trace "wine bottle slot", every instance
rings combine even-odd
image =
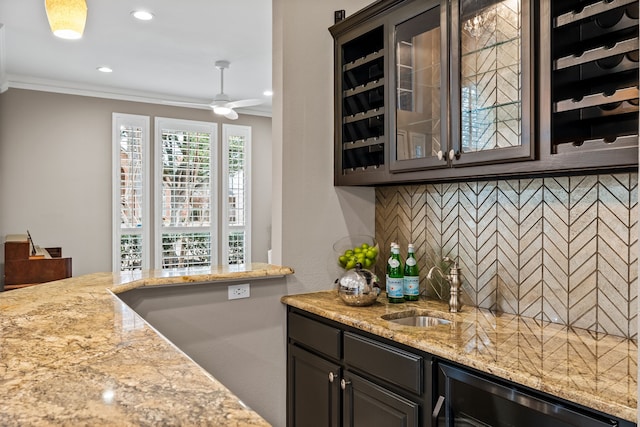
[[[634,87],[631,87],[619,89],[612,92],[588,95],[583,97],[575,97],[571,99],[560,101],[556,103],[554,108],[555,112],[562,112],[608,104],[636,99],[638,98],[638,86]]]
[[[578,149],[582,151],[587,151],[605,149],[606,145],[615,144],[615,146],[620,148],[627,147],[631,147],[637,145],[638,135],[632,135],[618,136],[613,135],[602,138],[583,140],[577,140],[570,143],[558,144],[554,153],[558,154],[571,153]]]
[[[620,54],[624,54],[638,50],[638,37],[636,37],[618,42],[609,46],[604,45],[582,52],[574,52],[573,54],[554,60],[554,69],[559,70],[606,58]]]
[[[612,8],[615,8],[633,3],[637,0],[602,0],[592,4],[584,6],[579,6],[574,10],[561,15],[556,18],[554,22],[554,27],[559,27],[583,20],[607,11]]]

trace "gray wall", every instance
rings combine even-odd
[[[330,288],[336,277],[335,262],[331,247],[335,241],[348,234],[374,234],[375,193],[373,188],[333,187],[333,99],[333,40],[327,28],[334,24],[334,10],[345,9],[347,16],[372,2],[365,0],[294,1],[274,0],[274,6],[274,100],[273,116],[274,166],[273,232],[274,262],[294,267],[296,273],[288,282],[288,292],[292,294]]]
[[[112,270],[111,261],[111,137],[112,113],[116,112],[151,116],[151,132],[153,132],[153,117],[157,116],[224,123],[210,111],[17,89],[10,89],[0,95],[0,238],[3,243],[5,234],[24,234],[28,228],[36,243],[42,246],[62,246],[64,256],[73,257],[73,276],[95,272]],[[252,261],[266,263],[271,220],[271,163],[263,160],[271,158],[271,118],[241,115],[238,120],[223,122],[252,126],[252,187]],[[0,244],[0,263],[4,263],[4,247]]]
[[[147,321],[147,322],[221,382],[245,403],[275,426],[285,426],[285,392],[275,387],[285,373],[285,354],[283,350],[286,344],[282,331],[283,326],[280,311],[272,308],[281,306],[279,299],[286,292],[285,278],[233,282],[235,283],[250,283],[250,298],[227,301],[228,282],[198,285],[140,288],[117,295]]]

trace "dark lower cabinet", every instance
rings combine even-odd
[[[383,342],[332,322],[290,308],[288,318],[287,426],[295,427],[430,427],[431,398],[432,394],[431,367],[431,357],[414,353],[388,342]]]
[[[343,411],[343,427],[369,427],[374,426],[397,427],[419,427],[421,405],[375,384],[355,374],[347,372],[341,382],[344,386],[343,399],[344,404]]]
[[[340,427],[341,409],[341,393],[340,386],[341,370],[340,366],[294,345],[290,345],[288,366],[290,385],[290,389],[295,390],[289,397],[290,417],[289,426],[320,427]]]
[[[287,411],[287,427],[560,427],[633,427],[637,424],[607,415],[460,365],[361,331],[289,306],[287,319],[288,335]]]
[[[434,412],[434,426],[459,427],[569,427],[596,427],[631,426],[632,424],[587,412],[552,399],[535,395],[475,374],[467,370],[445,364],[439,364],[439,395]]]

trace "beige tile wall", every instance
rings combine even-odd
[[[625,337],[637,338],[637,276],[638,248],[637,173],[598,175],[382,187],[376,189],[376,238],[380,245],[383,256],[379,258],[375,271],[383,277],[391,241],[399,242],[405,255],[407,243],[413,242],[416,246],[421,273],[421,285],[427,294],[442,299],[449,299],[446,283],[440,280],[427,281],[426,276],[429,268],[439,262],[443,254],[458,258],[463,271],[463,300],[466,304]]]

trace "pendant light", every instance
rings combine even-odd
[[[77,39],[81,38],[84,30],[87,14],[87,6],[85,0],[45,0],[45,7],[49,23],[52,31],[55,36],[65,39]]]

